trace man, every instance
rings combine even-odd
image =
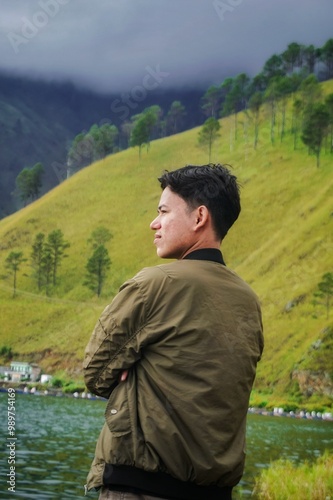
[[[87,490],[102,487],[99,499],[155,499],[202,500],[231,499],[232,487],[238,483],[243,473],[245,453],[245,426],[250,393],[263,347],[261,315],[258,299],[248,285],[225,266],[220,249],[221,242],[241,211],[237,181],[226,167],[219,165],[189,166],[170,172],[166,172],[159,180],[163,189],[157,216],[151,224],[158,257],[177,259],[173,262],[145,269],[124,284],[112,302],[104,311],[87,346],[84,367],[86,385],[91,392],[109,399],[105,414],[105,423],[97,443],[95,456],[87,482]]]

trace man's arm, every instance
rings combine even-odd
[[[138,285],[133,279],[123,285],[115,298],[102,314],[95,328],[85,351],[85,358],[83,366],[86,386],[94,394],[108,398],[115,386],[122,380],[126,380],[128,370],[140,359],[142,338],[141,333],[146,321],[146,306]]]

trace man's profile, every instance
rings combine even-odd
[[[252,289],[235,273],[226,267],[220,249],[221,243],[240,213],[239,189],[236,178],[225,166],[211,164],[200,166],[189,165],[171,172],[165,172],[159,180],[162,190],[157,216],[151,223],[158,257],[177,260],[156,266],[142,269],[137,275],[124,283],[110,305],[106,307],[95,328],[85,353],[84,370],[86,385],[91,392],[108,399],[104,424],[96,446],[95,456],[87,481],[87,489],[100,489],[100,499],[156,499],[201,500],[231,499],[232,488],[240,481],[244,469],[246,420],[249,398],[255,376],[256,366],[263,349],[263,338],[260,305]]]

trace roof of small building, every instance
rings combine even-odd
[[[11,361],[11,365],[21,365],[30,366],[32,365],[28,362],[15,361]]]

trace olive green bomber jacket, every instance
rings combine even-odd
[[[87,481],[88,489],[101,487],[106,464],[117,466],[130,466],[152,472],[165,472],[178,479],[201,485],[234,486],[243,474],[245,451],[245,428],[248,403],[258,361],[263,349],[261,314],[258,299],[249,286],[234,273],[219,263],[199,260],[181,260],[175,262],[144,269],[121,287],[119,293],[103,313],[96,326],[85,353],[84,370],[86,385],[91,392],[109,399],[105,414],[106,419],[96,446],[95,456]],[[130,370],[126,382],[117,383],[124,368]]]

